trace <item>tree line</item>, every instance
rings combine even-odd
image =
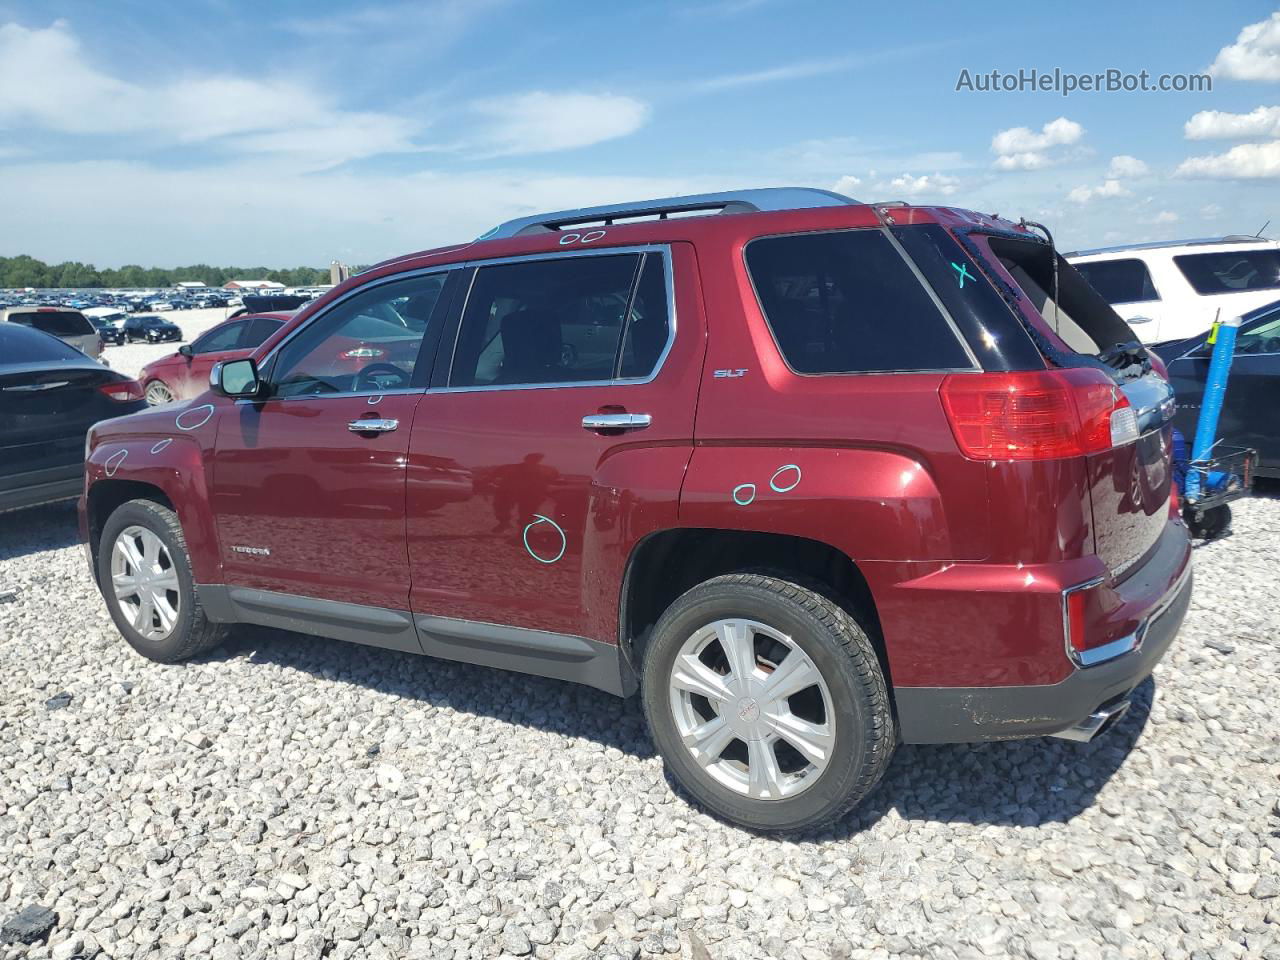
[[[171,268],[144,267],[136,265],[100,269],[90,264],[72,261],[49,265],[25,254],[13,257],[0,257],[0,288],[149,288],[170,286],[179,281],[201,281],[207,285],[220,287],[232,279],[270,280],[290,286],[310,286],[329,283],[329,269],[303,266],[285,269],[270,269],[262,266],[250,267],[221,267],[202,264]]]

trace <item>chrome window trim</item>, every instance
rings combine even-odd
[[[949,312],[919,269],[887,228],[887,226],[843,227],[815,230],[804,230],[757,235],[743,244],[741,253],[742,267],[751,286],[759,314],[764,320],[779,357],[791,375],[804,378],[832,377],[894,376],[914,374],[957,373],[980,373],[984,370]],[[967,367],[925,368],[912,368],[881,370],[840,371],[813,373],[800,372],[793,367],[781,347],[764,306],[747,260],[747,250],[755,241],[798,236],[811,236],[853,232],[879,233],[884,236],[907,267],[946,323],[952,334],[972,365]]]
[[[646,244],[586,249],[573,249],[468,261],[460,266],[467,268],[476,268],[472,275],[458,315],[458,322],[450,355],[447,383],[452,380],[457,344],[461,337],[462,326],[480,267],[541,260],[578,258],[588,256],[639,254],[659,254],[663,259],[669,323],[668,338],[650,374],[642,378],[613,378],[606,380],[458,386],[449,385],[430,389],[431,393],[464,393],[639,385],[653,382],[663,369],[676,340],[678,325],[674,285],[674,268],[670,244],[650,243]],[[632,280],[633,287],[640,282],[639,273]]]
[[[381,277],[352,289],[333,301],[301,323],[267,353],[257,365],[260,371],[273,361],[280,350],[303,332],[353,297],[378,286],[437,273],[445,273],[465,266],[462,262],[429,266]],[[257,398],[254,402],[261,403],[270,400],[313,399],[328,397],[373,396],[426,391],[427,387],[419,388],[403,388],[396,390],[349,392],[277,397]]]

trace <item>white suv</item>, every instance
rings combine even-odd
[[[1280,242],[1254,237],[1232,236],[1222,238],[1122,246],[1073,252],[1064,256],[1133,328],[1145,343],[1152,344],[1184,339],[1204,332],[1220,314],[1223,319],[1237,316],[1280,298]]]

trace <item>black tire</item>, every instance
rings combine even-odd
[[[1211,540],[1223,535],[1230,530],[1232,515],[1229,505],[1221,504],[1200,512],[1190,508],[1185,512],[1184,519],[1193,537]]]
[[[772,576],[746,573],[721,576],[697,585],[673,602],[656,624],[644,655],[642,701],[653,739],[673,778],[710,812],[737,825],[760,832],[789,832],[818,828],[839,819],[859,803],[881,779],[896,746],[896,734],[886,683],[875,651],[864,629],[847,611],[823,595],[798,584]],[[720,619],[753,619],[786,635],[812,661],[830,692],[834,744],[827,764],[806,789],[781,799],[756,799],[722,784],[699,765],[683,742],[673,714],[670,678],[682,645],[700,629]]]
[[[112,618],[125,640],[139,653],[152,660],[163,663],[181,662],[199,655],[219,644],[227,635],[228,627],[209,620],[204,611],[191,573],[189,557],[179,519],[173,511],[153,501],[139,499],[125,502],[111,514],[103,528],[96,561],[99,586]],[[162,639],[148,639],[135,629],[112,589],[111,553],[122,530],[137,525],[155,534],[167,549],[177,576],[179,599],[177,620],[171,632]]]

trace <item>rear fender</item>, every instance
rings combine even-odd
[[[724,446],[699,446],[693,455],[680,500],[679,525],[792,535],[829,544],[855,561],[943,561],[957,559],[947,515],[934,478],[925,463],[900,452],[852,448]]]

